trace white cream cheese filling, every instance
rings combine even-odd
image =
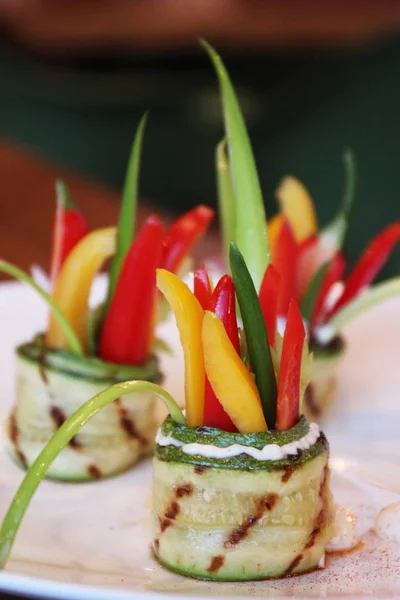
[[[309,430],[304,436],[299,439],[281,446],[272,443],[265,445],[262,449],[236,444],[225,447],[218,447],[212,444],[186,443],[176,439],[170,433],[165,436],[159,428],[156,437],[156,443],[162,447],[171,446],[179,447],[185,453],[189,455],[198,455],[206,458],[225,459],[245,454],[256,460],[263,461],[269,461],[282,460],[289,456],[295,456],[301,451],[306,450],[313,446],[319,438],[320,434],[319,426],[315,423],[310,423]]]

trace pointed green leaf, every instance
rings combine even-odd
[[[300,309],[303,319],[310,323],[316,301],[322,284],[328,269],[331,261],[327,261],[321,265],[315,274],[310,283],[302,300]]]
[[[241,312],[251,365],[255,374],[256,385],[259,391],[265,418],[270,430],[274,428],[276,419],[277,387],[275,374],[268,340],[268,336],[260,304],[256,290],[243,256],[235,245],[231,243],[230,250],[230,265],[236,293]]]
[[[354,154],[351,149],[346,149],[343,154],[343,158],[345,173],[345,183],[343,197],[341,205],[337,214],[333,221],[322,230],[321,235],[324,244],[339,249],[344,248],[347,239],[350,221],[354,210],[357,188],[357,166]]]
[[[26,273],[17,267],[3,260],[0,260],[0,272],[3,272],[19,280],[28,284],[45,300],[58,322],[69,345],[69,348],[71,352],[83,357],[84,353],[81,344],[68,320],[60,308],[51,296],[44,290]]]
[[[231,171],[227,154],[227,143],[225,138],[217,145],[215,155],[217,180],[218,200],[219,212],[223,238],[224,255],[227,265],[229,265],[229,251],[230,243],[235,241],[235,210],[234,197],[232,188]]]
[[[156,384],[143,381],[128,381],[116,384],[104,390],[89,400],[64,422],[46,445],[27,472],[23,481],[14,497],[2,524],[0,531],[0,570],[5,566],[21,521],[35,491],[52,463],[62,450],[80,430],[83,425],[102,409],[118,398],[128,393],[139,393],[144,392],[154,394],[163,401],[170,413],[173,420],[181,424],[185,424],[184,416],[172,396]]]
[[[147,120],[148,113],[145,113],[140,122],[136,132],[127,169],[118,224],[118,231],[116,252],[111,265],[110,272],[110,277],[106,307],[107,310],[113,296],[120,271],[126,254],[134,238],[139,176],[141,152],[144,132]]]
[[[358,296],[355,300],[351,301],[335,314],[328,322],[318,329],[318,340],[322,342],[325,337],[331,339],[340,333],[347,324],[361,313],[391,297],[400,296],[400,277],[397,277],[376,285],[368,289]]]
[[[235,242],[243,255],[257,291],[260,287],[266,268],[270,260],[270,254],[267,233],[267,227],[265,210],[255,162],[250,141],[240,107],[228,74],[220,57],[209,43],[202,39],[201,44],[207,52],[213,63],[217,74],[221,90],[226,136],[228,142],[235,210]]]
[[[56,180],[56,190],[57,204],[62,206],[66,210],[76,209],[76,205],[71,196],[68,188],[64,181],[60,180]]]

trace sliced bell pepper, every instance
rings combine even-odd
[[[235,291],[232,278],[228,275],[224,275],[218,283],[213,293],[210,305],[210,310],[220,318],[222,323],[233,346],[238,354],[240,349],[236,313],[236,306]],[[226,412],[215,394],[207,377],[206,376],[205,389],[204,412],[203,424],[206,425],[219,428],[226,431],[236,432],[237,429],[231,419]]]
[[[297,422],[299,418],[300,386],[300,382],[301,362],[305,337],[306,334],[301,314],[296,302],[292,299],[289,306],[287,321],[284,336],[279,371],[276,430],[287,430],[293,427]]]
[[[328,311],[326,309],[326,301],[329,293],[333,285],[341,280],[344,274],[346,267],[346,261],[341,252],[337,252],[330,264],[321,285],[314,305],[310,323],[310,330],[312,331],[315,327],[317,325],[323,321],[325,316]]]
[[[362,290],[372,282],[389,257],[391,252],[400,239],[400,221],[398,221],[388,226],[375,236],[369,244],[347,279],[343,293],[329,313],[329,318],[359,294]]]
[[[281,213],[278,213],[268,220],[267,227],[269,242],[271,254],[273,254],[277,239],[280,232],[283,224],[285,220],[285,216]]]
[[[194,294],[204,310],[210,309],[211,303],[212,292],[210,279],[206,269],[204,265],[203,265],[194,272]]]
[[[99,356],[104,360],[121,364],[142,365],[148,360],[149,346],[149,340],[154,310],[154,303],[156,288],[156,269],[160,261],[162,244],[163,230],[161,221],[156,216],[150,216],[145,222],[125,257],[117,282],[110,306],[106,314],[100,337]]]
[[[210,208],[204,205],[200,205],[187,212],[179,218],[170,226],[165,235],[163,242],[163,249],[161,263],[161,267],[176,274],[182,262],[196,242],[204,233],[214,215],[214,211]]]
[[[88,233],[89,229],[88,225],[83,215],[73,201],[64,182],[58,181],[56,185],[57,198],[56,211],[53,230],[50,275],[50,284],[52,286],[61,268],[70,252],[83,237]]]
[[[302,183],[297,178],[290,176],[286,176],[282,181],[276,193],[281,211],[288,220],[292,228],[297,243],[301,243],[317,233],[317,220],[313,202],[308,191]]]
[[[251,375],[241,359],[229,338],[222,321],[213,313],[206,311],[204,315],[202,330],[202,336],[206,374],[215,393],[224,409],[240,433],[251,433],[264,431],[268,429],[262,409],[260,396],[256,385]]]
[[[274,266],[280,275],[280,282],[278,298],[278,315],[286,316],[288,309],[290,300],[294,294],[295,281],[297,261],[297,245],[289,221],[286,219],[282,226],[277,239],[272,257]]]
[[[264,318],[265,324],[267,329],[269,345],[275,348],[275,337],[277,325],[279,288],[280,282],[280,275],[274,266],[270,264],[267,269],[262,282],[259,294],[259,299]]]
[[[204,313],[199,302],[185,283],[172,273],[164,269],[157,269],[157,286],[164,295],[174,312],[184,354],[185,368],[185,399],[187,424],[192,427],[203,425],[205,377],[204,361],[201,334]]]
[[[85,350],[87,346],[88,316],[89,310],[88,304],[90,291],[94,277],[100,269],[103,263],[115,253],[116,235],[116,227],[95,230],[86,235],[73,249],[69,254],[59,274],[54,283],[52,297],[64,314]],[[69,345],[61,328],[55,317],[51,315],[46,336],[46,344],[52,348],[68,349]]]

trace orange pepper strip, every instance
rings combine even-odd
[[[254,380],[232,344],[221,320],[213,313],[206,311],[203,318],[202,335],[205,367],[206,373],[215,394],[226,412],[240,433],[251,433],[264,431],[268,429],[263,413],[259,393]]]
[[[299,180],[290,176],[286,176],[282,181],[276,193],[281,211],[291,224],[295,237],[297,243],[300,243],[317,233],[317,220],[313,202],[309,192]]]
[[[89,295],[94,278],[105,261],[113,255],[115,251],[116,231],[115,227],[94,230],[85,236],[71,251],[67,257],[54,283],[53,298],[65,315],[75,332],[84,349],[87,349],[88,309]],[[50,348],[68,349],[69,345],[56,319],[51,315],[46,337],[46,343]]]
[[[205,382],[204,362],[201,335],[204,312],[199,302],[186,284],[181,281],[176,275],[164,269],[157,269],[157,286],[164,295],[174,312],[184,354],[185,368],[185,389],[186,421],[188,426],[194,427],[203,425]]]
[[[270,246],[271,254],[273,254],[275,249],[276,243],[277,240],[282,227],[285,220],[285,216],[280,212],[269,219],[267,225],[268,233],[268,237]]]

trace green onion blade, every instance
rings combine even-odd
[[[14,265],[3,260],[0,260],[0,272],[3,272],[19,280],[20,281],[28,284],[45,300],[57,321],[69,345],[69,348],[71,352],[80,356],[85,355],[81,344],[74,330],[61,309],[51,296],[42,288],[26,273]]]
[[[243,256],[235,245],[231,243],[230,250],[230,264],[237,297],[241,312],[251,365],[255,374],[256,384],[260,394],[264,415],[269,428],[274,429],[276,420],[277,386],[273,363],[268,342],[268,336],[263,315],[256,290]]]
[[[343,158],[345,173],[345,180],[344,191],[341,205],[337,214],[333,221],[322,230],[320,235],[323,241],[326,245],[332,246],[339,250],[345,247],[347,241],[349,226],[354,209],[357,193],[357,186],[358,180],[356,159],[352,150],[348,148],[343,152]]]
[[[19,527],[34,493],[52,463],[61,451],[79,431],[83,425],[99,411],[118,398],[126,394],[143,392],[152,393],[157,396],[163,401],[170,413],[173,420],[181,424],[185,424],[184,416],[172,396],[156,384],[143,381],[128,381],[116,384],[102,391],[84,404],[64,422],[45,446],[27,472],[23,481],[13,499],[0,529],[0,569],[4,568],[6,563]]]
[[[328,269],[332,261],[327,261],[321,265],[315,274],[310,283],[302,300],[300,309],[303,319],[310,323],[315,305],[321,286],[323,282]]]
[[[235,231],[234,240],[244,257],[257,291],[259,290],[264,274],[270,260],[270,252],[268,240],[266,216],[258,175],[251,145],[242,113],[233,87],[221,58],[213,48],[205,40],[201,40],[201,44],[208,54],[214,65],[218,77],[222,98],[226,134],[229,151],[235,211]]]
[[[229,248],[231,242],[235,243],[235,205],[234,196],[232,188],[231,171],[229,161],[227,154],[227,143],[225,138],[217,145],[215,155],[219,210],[223,239],[224,254],[227,265],[229,265]]]
[[[117,246],[110,270],[110,278],[107,299],[105,305],[105,311],[108,308],[114,293],[120,271],[126,254],[134,238],[136,212],[141,154],[144,132],[148,116],[145,112],[138,126],[133,143],[127,169],[118,224]]]

